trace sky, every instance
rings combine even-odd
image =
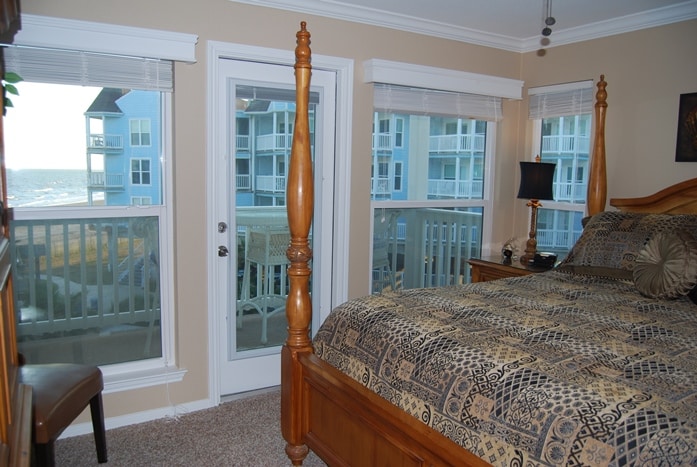
[[[86,169],[86,127],[84,113],[102,88],[21,82],[16,85],[19,91],[19,96],[9,95],[14,107],[8,108],[4,120],[5,152],[6,168],[11,169]]]

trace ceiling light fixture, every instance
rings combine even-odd
[[[551,26],[553,26],[556,22],[555,18],[552,15],[552,0],[545,0],[545,9],[544,26],[542,30],[542,35],[546,37],[550,36],[552,32]]]
[[[551,27],[556,23],[556,19],[552,15],[552,0],[543,0],[543,10],[542,17],[543,23],[541,32],[542,36],[540,40],[541,48],[537,51],[537,55],[541,57],[546,55],[545,47],[549,45],[550,41],[549,36],[551,35],[552,31]]]

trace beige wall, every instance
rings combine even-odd
[[[300,20],[305,20],[312,35],[313,53],[354,59],[355,65],[352,149],[354,154],[351,179],[350,297],[364,294],[367,290],[368,251],[364,247],[368,242],[370,165],[361,155],[370,153],[370,126],[364,123],[372,120],[372,88],[362,82],[364,59],[379,58],[528,80],[532,86],[596,77],[603,71],[609,82],[608,148],[615,157],[609,168],[610,176],[619,178],[621,169],[618,154],[623,152],[627,175],[611,194],[633,195],[635,185],[628,180],[638,178],[641,194],[650,183],[660,185],[697,175],[697,164],[677,167],[673,160],[677,111],[676,100],[680,92],[696,91],[688,81],[695,83],[695,63],[682,65],[682,57],[694,58],[687,45],[695,43],[696,22],[618,37],[550,50],[545,59],[386,29],[235,3],[225,0],[122,0],[114,3],[104,0],[32,0],[23,3],[25,13],[143,27],[198,34],[197,63],[175,65],[174,127],[175,218],[175,292],[177,331],[177,362],[189,371],[182,383],[105,396],[106,417],[110,417],[169,405],[208,398],[206,262],[210,248],[205,246],[206,70],[206,41],[213,40],[292,50]],[[524,102],[510,101],[504,103],[504,120],[498,130],[495,187],[495,244],[499,244],[512,235],[525,236],[527,214],[524,203],[514,199],[517,189],[517,161],[525,158],[529,151],[522,142],[529,142]],[[667,79],[672,87],[656,98],[656,86]],[[638,53],[629,61],[630,50],[646,50],[646,60]],[[655,171],[671,168],[654,183]],[[640,80],[635,75],[646,72],[653,74]],[[633,162],[637,160],[648,166],[646,171]],[[654,44],[654,33],[661,37],[659,46]],[[660,107],[660,117],[651,117]],[[675,54],[675,42],[682,42]],[[673,74],[685,74],[683,81]],[[669,70],[659,75],[659,68]],[[513,218],[517,228],[510,227]],[[621,90],[631,85],[631,91]]]

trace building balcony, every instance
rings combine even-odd
[[[290,151],[292,143],[292,134],[275,134],[260,135],[256,137],[256,151],[261,152],[286,151]]]
[[[116,153],[123,151],[123,136],[115,134],[90,134],[88,136],[87,147],[88,151],[93,152]]]
[[[123,361],[157,357],[161,356],[160,315],[160,282],[159,259],[157,255],[158,221],[154,216],[121,218],[44,219],[14,220],[10,224],[11,250],[15,287],[13,296],[18,317],[17,335],[20,351],[34,361],[48,361],[68,351],[87,353],[93,348],[99,348],[100,364],[119,363]],[[91,362],[95,355],[84,355]]]
[[[373,135],[372,148],[373,151],[389,151],[393,150],[393,135],[386,133],[378,133]]]
[[[467,134],[465,135],[438,135],[429,137],[429,152],[434,153],[447,153],[449,154],[467,152],[483,152],[485,149],[485,134]]]
[[[387,195],[391,194],[393,183],[393,178],[373,178],[372,182],[371,193],[374,195]]]
[[[286,189],[286,176],[259,175],[255,177],[256,191],[260,192],[275,193],[285,193]]]
[[[541,150],[543,154],[548,153],[574,153],[588,154],[590,146],[590,137],[586,136],[564,135],[548,135],[542,137],[542,148]]]
[[[454,180],[430,179],[428,182],[428,195],[431,197],[461,199],[481,199],[483,196],[483,180]]]
[[[124,177],[125,179],[124,173],[122,173],[88,172],[88,189],[95,191],[117,191],[125,189]]]

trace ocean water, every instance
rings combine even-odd
[[[7,183],[8,203],[9,207],[35,207],[56,206],[83,203],[87,203],[87,170],[64,170],[22,169],[18,170],[7,169]]]

